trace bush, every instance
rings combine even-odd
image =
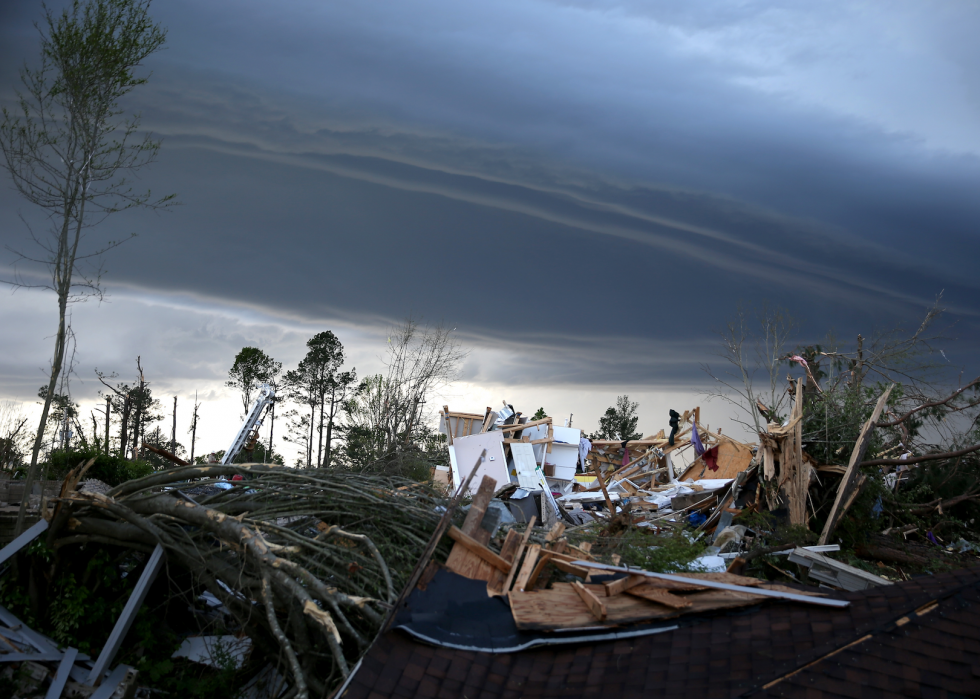
[[[60,480],[64,478],[70,470],[92,458],[96,460],[86,473],[86,478],[93,478],[105,482],[111,486],[115,486],[127,481],[143,477],[153,473],[153,466],[144,460],[135,460],[131,461],[115,455],[107,455],[90,448],[78,450],[57,450],[51,453],[51,461],[46,470],[48,478]]]

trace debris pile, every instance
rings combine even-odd
[[[99,493],[100,488],[80,488],[87,467],[81,466],[70,473],[59,496],[48,501],[44,518],[1,553],[5,561],[37,539],[54,553],[44,572],[54,579],[60,567],[100,546],[137,555],[131,575],[138,577],[128,602],[96,661],[72,648],[60,650],[52,640],[33,641],[40,637],[0,606],[0,620],[33,647],[9,649],[21,655],[0,655],[0,662],[49,663],[39,682],[54,687],[63,663],[70,675],[101,697],[101,688],[124,681],[135,668],[111,664],[156,578],[185,578],[184,605],[224,617],[219,632],[204,635],[192,630],[174,657],[208,657],[210,644],[233,641],[240,649],[237,664],[256,676],[268,675],[270,661],[280,674],[280,688],[291,688],[301,696],[321,695],[342,680],[370,644],[416,561],[420,558],[445,507],[445,498],[427,484],[347,472],[301,471],[260,464],[177,467]],[[18,572],[28,578],[35,573],[29,569]]]

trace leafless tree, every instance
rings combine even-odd
[[[453,334],[454,330],[441,326],[421,326],[417,320],[410,318],[389,332],[387,354],[383,361],[386,367],[384,374],[367,380],[359,397],[350,403],[348,411],[349,424],[361,428],[372,435],[378,457],[391,453],[410,442],[413,433],[426,419],[425,405],[428,397],[435,395],[458,377],[460,365],[467,355]]]
[[[754,429],[756,433],[763,431],[762,408],[771,419],[782,416],[788,406],[789,399],[780,376],[780,365],[785,363],[787,350],[799,325],[785,309],[764,306],[753,315],[740,306],[734,319],[729,322],[721,333],[723,349],[719,356],[728,364],[728,369],[719,375],[708,365],[702,365],[703,370],[723,389],[705,392],[708,396],[720,398],[734,406],[751,420],[735,418],[737,422]]]

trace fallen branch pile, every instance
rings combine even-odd
[[[258,464],[178,467],[120,485],[106,494],[77,492],[84,468],[71,473],[51,517],[49,544],[57,550],[91,541],[149,551],[159,543],[171,561],[189,569],[199,584],[224,603],[261,649],[285,662],[297,696],[322,695],[350,672],[350,668],[368,647],[436,527],[446,499],[426,485],[386,477],[320,470],[301,471]],[[226,491],[213,487],[219,478],[243,475]]]

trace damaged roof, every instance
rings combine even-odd
[[[847,608],[828,608],[769,600],[745,609],[712,612],[674,620],[675,629],[638,637],[548,646],[510,653],[477,652],[425,644],[397,628],[380,636],[354,672],[340,696],[350,699],[393,697],[469,698],[566,697],[806,697],[964,696],[980,694],[980,565],[967,569],[854,592],[832,592],[834,598],[851,601]]]

